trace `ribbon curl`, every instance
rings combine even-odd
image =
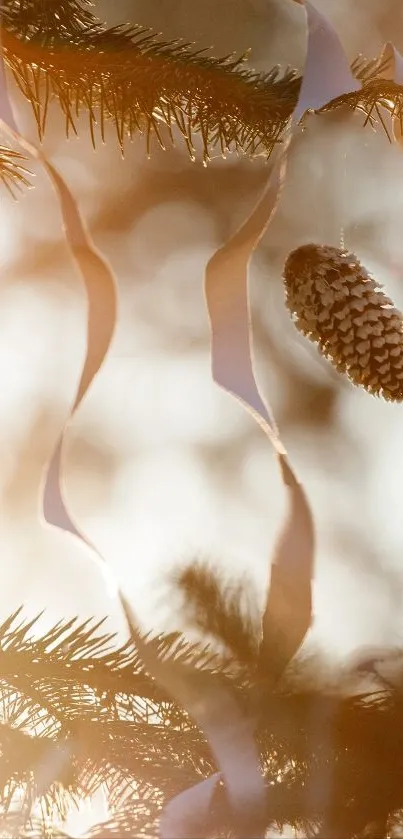
[[[253,253],[275,215],[286,174],[287,158],[301,118],[307,111],[319,109],[337,96],[359,89],[360,85],[352,75],[343,49],[333,26],[307,1],[305,5],[308,36],[307,52],[301,90],[287,137],[274,162],[263,194],[249,217],[233,236],[213,255],[206,268],[205,293],[211,328],[212,374],[216,383],[241,403],[262,428],[275,450],[288,496],[288,515],[273,559],[269,592],[263,623],[259,670],[272,676],[279,675],[300,646],[310,626],[312,618],[311,590],[314,552],[314,526],[309,504],[292,468],[277,428],[270,405],[260,392],[254,373],[251,320],[248,290],[248,271]],[[161,839],[173,839],[173,834],[166,830],[169,814],[174,812],[176,829],[182,812],[182,836],[193,837],[201,835],[192,832],[193,823],[206,825],[214,787],[203,783],[184,792],[168,804],[161,821]],[[255,800],[259,797],[259,785],[254,789],[245,764],[242,771]],[[231,777],[221,772],[226,787]],[[259,803],[263,813],[267,808],[262,798]],[[272,644],[281,636],[281,644]],[[209,740],[214,751],[214,740]],[[280,659],[276,658],[280,646]],[[238,763],[243,759],[240,753]]]
[[[59,199],[66,242],[82,276],[88,303],[86,355],[74,403],[71,409],[65,426],[46,472],[41,508],[46,522],[77,536],[100,557],[99,553],[75,524],[69,512],[64,498],[62,480],[62,462],[66,428],[104,362],[114,334],[117,320],[117,284],[113,270],[105,258],[97,249],[80,213],[77,203],[62,176],[39,149],[26,139],[19,131],[8,94],[3,60],[1,55],[0,66],[0,123],[4,131],[44,167]]]
[[[3,130],[45,168],[57,195],[61,209],[66,242],[83,278],[88,303],[86,356],[75,400],[49,466],[45,479],[40,504],[46,524],[75,535],[92,552],[96,562],[103,559],[96,549],[74,523],[64,500],[62,481],[62,458],[66,427],[82,400],[105,359],[114,333],[117,317],[117,298],[115,277],[111,268],[105,259],[97,250],[80,214],[77,203],[60,173],[47,159],[42,152],[20,133],[8,93],[3,56],[0,47],[0,125]],[[43,777],[38,788],[38,796],[45,794],[52,775],[52,767],[47,765],[42,773]],[[58,757],[65,764],[71,757],[67,751]],[[108,584],[112,581],[110,569],[101,565],[101,569],[107,570]],[[24,811],[20,826],[22,831]]]
[[[384,48],[380,60],[380,64],[382,68],[381,77],[393,81],[399,85],[403,86],[403,58],[392,42],[387,42]],[[402,114],[397,114],[393,113],[392,118],[393,134],[396,141],[403,146],[403,119]]]

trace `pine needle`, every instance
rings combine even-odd
[[[19,191],[32,186],[30,179],[29,179],[32,174],[22,163],[27,158],[18,152],[1,145],[0,146],[0,180],[7,188],[13,198],[17,197],[15,190]]]

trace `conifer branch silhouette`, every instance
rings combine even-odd
[[[298,95],[300,82],[295,71],[287,71],[282,75],[277,67],[263,77],[243,68],[244,57],[228,56],[217,60],[181,42],[163,43],[145,28],[125,26],[105,29],[95,20],[84,19],[82,29],[66,21],[62,28],[53,21],[49,12],[39,18],[36,30],[31,6],[27,15],[23,6],[20,14],[6,5],[3,15],[2,40],[5,61],[22,92],[33,108],[39,134],[42,139],[50,99],[55,96],[64,112],[67,132],[76,130],[76,119],[81,110],[87,110],[92,140],[95,144],[97,119],[101,135],[104,139],[105,121],[110,118],[115,126],[120,146],[123,151],[125,137],[140,131],[146,135],[148,152],[152,133],[163,146],[159,123],[164,122],[171,134],[172,126],[176,125],[184,139],[190,156],[194,156],[193,135],[196,131],[202,138],[206,160],[211,148],[218,147],[223,154],[228,150],[242,150],[252,155],[258,151],[269,155],[286,125]]]
[[[49,104],[52,99],[58,101],[64,115],[67,134],[78,131],[77,118],[81,112],[88,112],[90,136],[95,146],[97,133],[104,139],[106,121],[114,123],[120,147],[123,153],[126,138],[140,131],[145,137],[149,154],[153,135],[163,148],[168,135],[173,142],[173,128],[179,129],[190,157],[195,158],[194,135],[201,137],[205,163],[212,153],[234,151],[253,157],[258,154],[269,157],[276,144],[281,141],[299,94],[301,78],[296,70],[273,68],[268,74],[258,74],[245,67],[246,56],[211,57],[207,51],[179,41],[163,42],[147,29],[137,26],[104,27],[90,11],[91,5],[83,0],[38,0],[5,0],[2,11],[1,37],[5,61],[23,94],[32,106],[40,139],[44,135]],[[400,116],[403,110],[403,87],[380,78],[381,68],[379,59],[368,61],[360,57],[353,62],[352,70],[362,83],[362,89],[338,98],[327,104],[321,111],[333,110],[342,106],[365,112],[365,123],[373,123],[376,117],[387,132],[382,112],[385,108]]]
[[[182,617],[189,620],[190,625],[202,632],[205,637],[210,637],[219,643],[238,662],[250,668],[253,661],[257,662],[259,638],[259,629],[258,616],[252,600],[252,596],[244,582],[230,585],[215,570],[200,562],[197,562],[172,575],[183,597],[181,612]]]
[[[112,815],[107,823],[94,828],[89,835],[96,837],[138,836],[150,839],[158,835],[158,819],[165,802],[215,771],[214,759],[202,734],[180,706],[173,702],[146,672],[134,647],[130,644],[119,650],[111,649],[111,636],[102,635],[100,624],[67,621],[37,640],[31,639],[35,623],[22,621],[18,613],[0,626],[0,690],[2,717],[0,728],[0,799],[4,824],[16,817],[10,805],[18,790],[24,789],[33,802],[38,795],[48,817],[31,816],[18,836],[58,838],[64,834],[51,821],[62,817],[72,803],[104,786],[107,790]],[[325,826],[333,825],[333,834],[351,839],[369,835],[386,838],[392,824],[403,824],[403,741],[402,737],[403,695],[398,683],[352,694],[339,683],[337,691],[322,689],[320,659],[305,670],[301,661],[297,682],[292,674],[261,692],[254,654],[246,661],[245,642],[252,651],[258,643],[258,628],[237,599],[236,589],[199,564],[191,578],[196,626],[200,624],[198,615],[211,613],[211,591],[219,590],[214,608],[217,631],[208,619],[209,631],[221,638],[229,616],[243,638],[237,655],[237,641],[221,655],[209,651],[206,643],[192,644],[177,632],[153,640],[162,657],[179,658],[207,673],[217,673],[245,706],[250,708],[252,695],[256,735],[267,786],[267,828],[291,825],[305,836],[321,835]],[[231,836],[232,827],[224,792],[220,787],[214,804],[215,836]],[[314,799],[318,777],[330,778],[326,800]],[[375,824],[377,832],[364,833]]]

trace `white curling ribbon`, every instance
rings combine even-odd
[[[98,619],[108,616],[108,630],[117,632],[121,642],[127,639],[127,626],[120,602],[118,585],[110,569],[72,520],[63,498],[61,470],[61,459],[64,428],[49,466],[44,464],[47,479],[43,498],[43,483],[38,485],[40,508],[45,513],[38,532],[33,533],[25,541],[16,539],[15,576],[25,581],[28,590],[19,596],[29,604],[35,596],[34,591],[39,585],[37,612],[41,607],[40,568],[35,569],[36,553],[42,563],[42,554],[54,557],[44,573],[57,579],[64,557],[71,570],[59,592],[56,586],[51,603],[47,604],[42,620],[51,626],[69,611],[72,615],[82,613],[89,608]],[[59,198],[67,243],[83,277],[88,301],[88,336],[86,357],[76,399],[68,419],[78,406],[102,363],[110,344],[116,320],[116,296],[114,275],[108,264],[98,253],[82,220],[77,205],[64,180],[38,148],[24,138],[19,132],[8,95],[3,58],[0,54],[0,122],[3,130],[33,157],[43,164]],[[20,570],[20,563],[28,563],[25,575]],[[11,555],[8,572],[12,573],[13,559]],[[85,586],[78,585],[78,580],[85,578]]]
[[[313,518],[309,503],[286,458],[280,457],[283,481],[287,488],[288,498],[288,515],[277,539],[272,558],[267,599],[262,621],[262,636],[259,651],[259,669],[261,676],[274,683],[276,682],[299,649],[310,627],[312,619],[312,582],[314,566],[315,532]]]
[[[117,317],[117,299],[116,284],[113,272],[106,260],[97,250],[79,213],[77,205],[68,187],[55,168],[42,157],[42,162],[47,170],[59,197],[66,239],[84,281],[88,304],[87,327],[87,347],[85,361],[76,396],[69,419],[78,408],[105,359],[114,334]],[[43,510],[46,521],[80,536],[84,541],[89,542],[75,525],[67,509],[62,490],[62,470],[64,433],[63,431],[48,469],[44,491]]]
[[[310,507],[289,463],[269,405],[260,393],[254,374],[250,312],[248,294],[248,268],[252,254],[274,216],[285,177],[288,151],[298,122],[307,110],[320,108],[338,96],[358,89],[360,85],[351,74],[346,57],[336,33],[328,21],[310,4],[306,3],[308,42],[304,78],[288,136],[271,169],[267,185],[260,200],[250,216],[229,241],[214,254],[206,267],[205,288],[206,299],[211,325],[212,365],[213,377],[217,384],[240,401],[264,430],[278,455],[284,484],[287,488],[289,512],[273,562],[272,573],[273,586],[269,592],[264,618],[261,652],[264,657],[270,651],[270,633],[274,623],[286,635],[291,657],[304,639],[312,619],[311,596],[314,556],[314,528]],[[244,765],[243,772],[245,779],[249,771]],[[223,772],[224,784],[228,780]]]
[[[320,109],[330,101],[342,95],[359,90],[362,86],[353,76],[346,55],[336,32],[330,23],[311,3],[306,0],[305,5],[308,33],[307,51],[299,99],[293,115],[293,123],[299,122],[306,111]]]
[[[381,77],[387,79],[395,81],[398,85],[403,85],[403,58],[392,42],[388,42],[385,46],[380,61],[382,67],[384,64],[384,69],[381,70]]]
[[[183,791],[168,803],[163,812],[160,822],[160,839],[189,839],[189,835],[201,835],[208,821],[213,796],[220,778],[220,773],[216,773],[193,787]]]
[[[146,669],[172,698],[187,712],[207,738],[219,771],[218,775],[212,777],[224,780],[227,797],[235,823],[243,838],[263,839],[266,792],[264,779],[260,768],[259,752],[254,738],[252,721],[245,716],[229,688],[211,674],[187,665],[180,661],[160,659],[155,644],[144,641],[131,607],[123,595],[122,600],[133,640]],[[211,786],[202,783],[180,793],[180,801],[175,797],[166,806],[161,814],[160,825],[160,839],[175,839],[170,833],[175,826],[175,836],[182,836],[188,839],[198,839],[205,834],[201,830],[201,826],[206,827],[210,798],[207,793]],[[193,815],[189,821],[189,812]]]
[[[252,355],[250,315],[247,284],[248,267],[251,256],[274,215],[285,176],[287,152],[291,137],[290,133],[272,167],[267,185],[259,202],[251,215],[237,232],[211,259],[206,270],[205,292],[212,332],[212,371],[215,382],[239,400],[263,428],[278,454],[284,482],[288,490],[289,512],[274,558],[276,584],[268,598],[264,617],[261,653],[268,656],[270,640],[270,626],[274,618],[287,633],[287,641],[293,653],[302,641],[311,622],[311,582],[313,571],[314,542],[312,517],[308,502],[287,460],[270,407],[260,394],[254,375]],[[318,54],[325,53],[328,63],[334,59],[344,72],[338,87],[330,70],[320,81],[314,75],[310,83],[302,88],[297,106],[302,113],[313,107],[320,107],[336,96],[357,89],[357,83],[346,70],[348,65],[336,34],[330,24],[310,5],[307,13],[309,30],[307,64],[312,69]],[[242,748],[232,739],[225,741],[207,719],[199,718],[199,725],[207,736],[214,752],[220,755],[219,766],[226,789],[234,789],[233,768],[243,780],[243,797],[250,796],[249,801],[257,801],[264,813],[266,794],[261,785],[258,755],[253,761],[252,731]],[[166,805],[161,818],[161,839],[171,839],[175,835],[191,838],[202,834],[194,832],[195,826],[206,822],[216,779],[212,778],[182,793]],[[165,672],[165,687],[179,697],[174,685],[175,677]],[[162,681],[160,667],[167,668],[154,661],[153,671],[158,681]],[[297,567],[299,586],[295,600],[295,572]],[[189,700],[182,694],[182,704],[190,709]],[[289,585],[293,610],[290,617]],[[322,40],[326,38],[326,49],[322,49]]]
[[[252,356],[250,311],[247,283],[248,264],[252,253],[263,235],[275,211],[286,169],[286,152],[282,148],[273,166],[267,186],[253,213],[229,241],[213,255],[206,268],[205,293],[211,327],[212,374],[215,382],[241,401],[262,427],[279,454],[285,454],[285,450],[279,438],[277,427],[270,406],[263,400],[256,383],[253,367]]]
[[[53,550],[56,567],[52,567],[50,575],[56,582],[63,551],[67,548],[69,557],[79,548],[78,554],[75,558],[90,590],[93,597],[99,598],[102,604],[102,610],[108,611],[114,618],[114,629],[124,631],[126,626],[118,597],[117,587],[113,580],[109,569],[99,563],[96,556],[81,539],[67,546],[63,538],[63,544],[53,538],[57,534],[47,526],[45,532],[40,522],[41,534],[31,533],[22,543],[15,537],[16,557],[9,550],[3,557],[3,562],[7,562],[8,567],[3,569],[3,595],[10,613],[14,610],[12,599],[15,595],[12,585],[9,590],[5,582],[10,582],[10,573],[17,580],[18,596],[23,600],[22,584],[26,585],[32,573],[37,585],[41,578],[35,566],[36,556],[32,557],[32,545],[42,546],[40,550],[39,561],[42,562],[41,552]],[[4,63],[0,44],[0,126],[32,155],[46,163],[38,151],[20,135],[8,94]],[[39,781],[36,798],[46,794],[49,784],[62,767],[68,764],[71,757],[70,750],[66,748],[57,754],[49,753],[49,760],[39,768]],[[73,585],[73,606],[68,600],[70,584],[64,586],[61,595],[56,586],[52,600],[52,608],[47,611],[46,619],[50,627],[66,615],[62,609],[62,603],[76,613],[76,604],[75,591],[79,591],[77,579]],[[18,828],[22,832],[35,802],[31,801],[28,810],[23,807]],[[25,575],[20,574],[20,563],[28,562],[24,569]],[[53,616],[52,609],[59,606],[61,612]],[[27,597],[32,597],[32,590],[28,583]],[[33,610],[36,614],[40,608],[40,603],[36,603]],[[27,547],[28,554],[21,556],[21,549]],[[53,174],[63,183],[55,169]],[[61,504],[69,522],[68,513]],[[22,522],[22,531],[26,523]]]
[[[287,156],[292,135],[289,134],[278,154],[270,172],[268,182],[261,198],[250,216],[226,244],[213,255],[206,268],[205,287],[207,305],[211,323],[212,357],[212,374],[217,384],[241,401],[263,428],[278,453],[285,454],[270,407],[259,391],[254,374],[250,315],[248,296],[248,271],[250,260],[255,249],[275,214],[286,173]],[[310,3],[306,3],[308,39],[305,67],[299,98],[292,118],[293,134],[296,129],[296,123],[307,110],[320,108],[336,97],[359,88],[359,84],[352,75],[344,52],[338,37],[332,26]]]
[[[392,43],[388,42],[385,46],[380,61],[382,69],[380,74],[382,78],[393,81],[397,84],[403,86],[403,57]],[[396,114],[392,116],[393,134],[396,141],[403,146],[403,118]]]

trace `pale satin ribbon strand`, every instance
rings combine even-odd
[[[283,601],[283,626],[291,621],[285,616],[291,611],[294,616],[295,626],[300,625],[301,642],[311,622],[311,582],[313,571],[313,524],[308,502],[287,458],[269,404],[261,395],[254,373],[252,336],[248,296],[248,269],[254,250],[275,214],[284,181],[288,154],[300,120],[307,111],[320,108],[332,99],[359,87],[350,70],[347,59],[337,35],[331,25],[310,3],[306,3],[308,37],[306,61],[299,99],[291,121],[291,130],[270,173],[268,183],[260,200],[250,216],[234,235],[212,258],[207,266],[205,286],[212,336],[212,373],[217,384],[240,401],[264,430],[278,455],[284,483],[288,490],[289,515],[278,544],[283,547],[275,553],[272,570],[275,576],[277,597],[270,591],[263,625],[271,625],[275,615],[279,621],[280,588],[294,590],[296,578],[306,583],[300,589],[300,597],[292,605],[300,609],[300,616]],[[298,547],[298,563],[294,554]],[[293,532],[300,535],[294,540]],[[298,649],[297,636],[294,643]]]
[[[306,497],[288,461],[270,406],[260,393],[254,373],[250,313],[248,294],[248,268],[253,252],[274,216],[284,181],[290,143],[293,135],[289,134],[271,169],[267,185],[260,200],[250,216],[230,240],[211,259],[206,269],[205,294],[211,325],[212,357],[212,373],[217,384],[239,400],[263,429],[278,455],[284,483],[288,491],[289,514],[278,543],[272,570],[272,580],[263,621],[263,635],[261,651],[264,655],[273,623],[283,625],[290,637],[291,654],[299,647],[311,623],[311,584],[313,572],[314,532],[312,516]],[[310,4],[306,3],[308,42],[304,78],[291,126],[294,133],[300,119],[308,110],[321,107],[336,96],[358,89],[359,85],[352,75],[345,55],[336,33],[326,19]],[[197,811],[197,823],[208,823],[208,814],[213,792],[211,787],[206,788],[203,781],[198,799],[196,786],[188,792],[190,800],[186,801],[186,792],[167,806],[168,812],[176,814],[170,823],[171,833],[167,829],[167,811],[163,813],[161,821],[161,839],[173,839],[182,805],[183,827],[182,835],[190,837],[198,835],[191,832],[192,824],[187,823],[188,813]],[[231,776],[221,772],[226,787]],[[246,780],[248,770],[244,764],[243,771]],[[263,813],[266,805],[262,800],[261,807]],[[214,742],[209,740],[214,751]]]
[[[117,285],[113,271],[103,256],[97,251],[88,231],[85,227],[76,203],[67,186],[57,171],[43,156],[42,161],[57,191],[62,211],[66,238],[84,281],[88,304],[87,329],[87,348],[84,366],[69,421],[79,406],[103,363],[110,347],[115,330],[117,319]],[[45,485],[43,504],[45,519],[50,523],[61,527],[60,512],[69,526],[64,525],[64,529],[70,529],[88,542],[75,526],[67,510],[62,491],[62,459],[64,432],[63,432],[50,465]]]
[[[391,42],[388,42],[385,46],[382,54],[380,63],[385,65],[385,68],[382,72],[382,78],[383,78],[395,81],[398,85],[403,85],[403,57]]]
[[[198,785],[189,789],[190,801],[186,797],[186,791],[181,794],[181,806],[174,798],[164,810],[161,817],[160,832],[162,839],[177,839],[179,835],[190,839],[201,836],[200,827],[207,821],[209,802],[217,783],[221,778],[225,780],[225,789],[242,838],[262,839],[265,832],[265,785],[260,768],[259,753],[254,740],[252,722],[244,716],[231,692],[221,684],[219,679],[178,662],[170,660],[160,660],[154,645],[143,640],[131,607],[123,596],[123,601],[128,621],[132,628],[132,637],[147,670],[166,691],[185,709],[207,738],[219,770],[219,775],[214,775],[214,782],[200,787],[200,801],[198,797]],[[180,806],[192,814],[191,824],[187,823],[186,817],[182,819],[182,831],[178,834],[180,818]]]
[[[0,51],[0,125],[3,131],[11,137],[32,157],[42,163],[55,189],[61,208],[67,244],[81,272],[87,294],[88,304],[87,328],[88,334],[86,357],[75,401],[70,414],[69,421],[103,363],[111,342],[116,324],[117,308],[116,282],[112,269],[96,249],[82,219],[76,202],[66,184],[56,169],[37,148],[20,134],[8,94],[3,57]],[[103,559],[97,551],[75,525],[68,511],[63,497],[61,467],[64,435],[63,431],[47,473],[43,498],[39,499],[46,523],[74,534],[96,553],[97,557]],[[46,793],[55,771],[55,766],[47,764],[40,768],[36,793],[37,799]],[[70,760],[69,750],[65,750],[56,757],[63,765]],[[23,829],[25,820],[29,815],[24,804],[19,819],[19,826]],[[32,808],[34,802],[28,802],[28,809]]]
[[[403,85],[403,57],[390,41],[385,46],[380,61],[381,67],[384,66],[384,68],[381,72],[381,76],[386,79],[395,81],[398,85]],[[402,146],[403,144],[403,118],[401,115],[393,114],[392,119],[393,135],[396,141]]]
[[[60,203],[66,240],[72,255],[80,271],[86,292],[88,305],[87,326],[87,344],[85,360],[75,400],[47,471],[42,504],[45,522],[77,535],[89,546],[89,541],[74,523],[65,503],[63,492],[62,467],[63,446],[66,428],[83,399],[105,360],[114,334],[117,318],[117,293],[115,276],[106,259],[98,252],[80,214],[78,206],[67,185],[57,170],[38,149],[2,120],[0,122],[4,130],[11,136],[33,157],[41,162],[52,182]]]

